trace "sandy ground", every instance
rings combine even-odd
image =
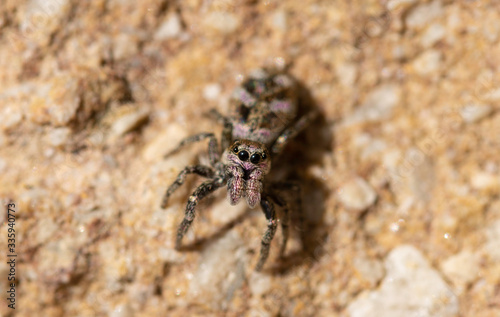
[[[260,1],[198,0],[176,1],[140,1],[3,0],[0,7],[0,197],[2,201],[0,251],[1,316],[41,316],[390,316],[500,316],[500,179],[499,175],[500,115],[499,57],[500,15],[498,1],[428,1],[406,0],[372,1]],[[300,82],[302,103],[321,112],[321,117],[294,141],[277,160],[274,177],[293,179],[302,183],[304,205],[293,217],[306,219],[302,228],[294,222],[291,240],[283,260],[277,256],[282,237],[279,229],[263,272],[253,272],[266,222],[261,210],[227,204],[225,188],[200,205],[195,223],[185,238],[182,251],[173,249],[176,231],[188,196],[202,179],[191,177],[163,211],[160,207],[163,192],[185,165],[207,162],[206,143],[191,146],[167,159],[163,157],[185,136],[206,131],[220,132],[222,128],[205,114],[213,107],[227,114],[231,91],[253,70],[264,65],[288,65],[290,74]],[[15,228],[16,310],[9,309],[4,290],[9,289],[8,228]],[[15,204],[16,225],[8,226],[7,204]]]

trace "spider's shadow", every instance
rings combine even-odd
[[[272,255],[263,268],[272,272],[285,273],[296,267],[318,259],[322,253],[322,249],[327,237],[327,231],[323,221],[325,210],[325,199],[327,192],[327,188],[322,180],[308,173],[309,168],[314,165],[321,165],[321,160],[326,152],[331,152],[332,136],[330,127],[318,107],[314,99],[305,86],[298,80],[299,117],[314,110],[319,113],[315,120],[303,131],[288,143],[281,155],[275,158],[269,179],[276,181],[291,181],[300,185],[302,194],[302,206],[292,209],[290,225],[291,231],[291,236],[296,233],[301,241],[302,249],[285,255],[279,262],[272,262]],[[199,251],[209,244],[223,236],[236,225],[240,223],[249,216],[249,212],[244,212],[210,235],[181,246],[179,250],[184,251]],[[279,228],[273,242],[277,251],[276,244],[280,243],[281,230]],[[210,198],[206,204],[211,204]]]
[[[327,236],[327,230],[323,220],[325,212],[325,200],[327,196],[328,190],[323,180],[313,175],[309,171],[311,166],[317,165],[321,166],[323,156],[328,152],[332,152],[333,137],[330,126],[310,92],[303,83],[296,79],[298,84],[299,104],[299,116],[303,115],[312,111],[318,112],[318,116],[310,125],[288,144],[276,161],[282,161],[287,164],[273,164],[277,167],[273,171],[281,176],[285,175],[283,180],[296,182],[300,185],[302,193],[302,205],[297,208],[292,208],[291,221],[291,235],[295,232],[301,240],[302,248],[291,253],[286,253],[279,263],[267,262],[269,270],[276,273],[285,273],[296,267],[318,260],[322,253]],[[275,239],[279,237],[279,231]]]

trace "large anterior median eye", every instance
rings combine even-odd
[[[261,158],[260,155],[255,153],[256,154],[254,154],[250,157],[250,161],[254,164],[260,163],[259,162]]]
[[[238,158],[242,161],[247,161],[249,157],[249,153],[248,152],[243,150],[238,153]]]

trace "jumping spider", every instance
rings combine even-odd
[[[218,141],[213,133],[202,133],[186,138],[171,153],[188,144],[209,138],[208,154],[211,166],[199,165],[185,167],[165,193],[161,207],[165,208],[172,193],[183,184],[188,174],[196,174],[209,179],[198,186],[187,202],[184,218],[178,229],[175,248],[180,249],[182,239],[195,217],[195,208],[199,201],[222,186],[227,185],[228,197],[231,205],[236,205],[244,196],[249,207],[254,208],[259,202],[268,222],[268,227],[262,239],[260,257],[254,270],[260,271],[268,256],[270,245],[277,228],[277,219],[274,204],[283,208],[284,215],[281,221],[283,237],[280,253],[282,255],[285,249],[288,237],[288,210],[286,202],[280,195],[280,191],[292,189],[288,183],[265,183],[264,179],[271,169],[271,159],[279,154],[290,139],[304,129],[315,117],[315,113],[311,112],[299,119],[297,115],[298,109],[296,92],[297,88],[296,82],[282,71],[271,69],[254,71],[232,95],[233,111],[229,116],[223,116],[215,110],[210,111],[224,126],[221,138],[221,148],[219,148]]]

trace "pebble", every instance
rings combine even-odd
[[[468,284],[473,282],[478,276],[480,269],[480,257],[476,254],[470,251],[466,250],[461,252],[446,259],[441,265],[441,270],[450,281],[457,287],[460,292],[463,291]]]
[[[406,24],[409,29],[418,29],[427,26],[430,22],[439,17],[443,14],[443,8],[441,3],[439,0],[435,0],[435,1],[428,3],[421,4],[412,10],[411,10],[406,19]]]
[[[463,119],[466,123],[475,123],[491,114],[492,110],[493,110],[491,106],[487,104],[471,104],[464,107],[460,110],[460,114]]]
[[[432,49],[426,51],[414,60],[412,64],[414,71],[418,74],[426,77],[430,75],[434,74],[440,69],[442,58],[442,53],[437,50]]]
[[[392,115],[393,109],[399,103],[401,96],[401,89],[398,85],[392,84],[383,84],[370,92],[366,98],[365,102],[351,115],[345,118],[343,122],[344,125],[350,125],[367,121],[375,121],[387,119]]]
[[[427,48],[431,47],[439,41],[445,37],[446,31],[442,24],[438,23],[434,23],[428,27],[422,36],[420,40],[421,43],[423,47]]]
[[[178,14],[172,12],[159,27],[154,35],[154,40],[165,40],[173,38],[179,36],[182,30],[182,25],[181,20]]]
[[[227,233],[221,238],[216,240],[203,251],[200,259],[198,268],[193,278],[190,283],[189,290],[190,296],[196,297],[198,302],[208,305],[216,309],[220,309],[229,303],[232,298],[234,290],[240,287],[245,278],[245,274],[244,269],[247,263],[246,250],[242,243],[242,238],[233,230]]]
[[[126,114],[120,117],[112,123],[111,129],[112,133],[116,136],[120,136],[136,128],[148,118],[149,112],[147,109],[141,109],[132,113]]]
[[[427,317],[454,317],[458,314],[459,308],[458,299],[436,270],[432,268],[419,250],[409,245],[403,245],[391,250],[385,261],[386,275],[377,290],[362,293],[348,306],[347,311],[351,317],[381,316],[388,317],[412,316]]]
[[[363,179],[359,177],[356,177],[343,185],[339,188],[339,192],[338,196],[341,202],[345,208],[358,211],[362,211],[371,206],[375,202],[377,195],[373,188]]]
[[[52,130],[49,131],[45,138],[47,142],[53,146],[60,146],[66,144],[71,134],[71,129],[67,128],[63,127],[65,128],[56,128]]]
[[[203,23],[205,26],[224,34],[228,34],[233,32],[240,26],[240,21],[237,16],[229,12],[219,11],[208,12],[204,18]]]

